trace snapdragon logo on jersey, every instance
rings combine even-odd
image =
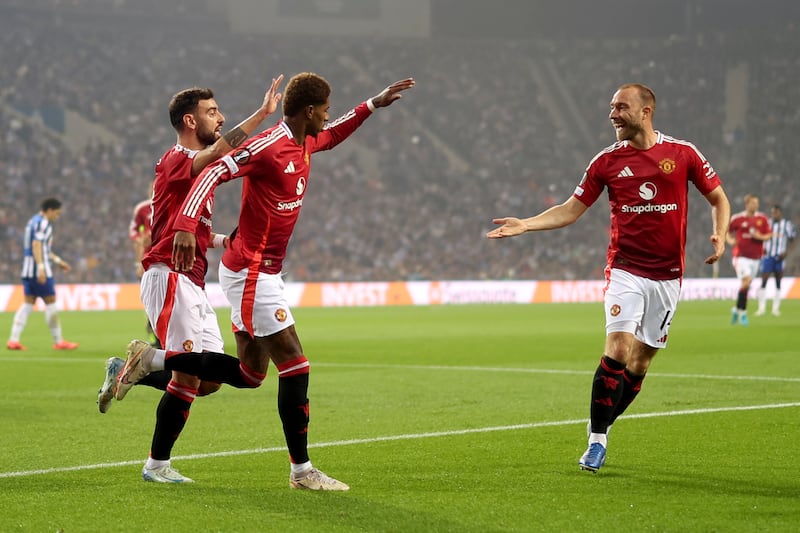
[[[277,207],[278,211],[292,211],[301,207],[303,203],[303,198],[299,198],[291,202],[278,202]],[[297,182],[296,187],[296,195],[302,195],[305,190],[306,182],[304,177],[300,177]]]
[[[658,193],[656,185],[651,182],[643,182],[639,188],[639,196],[648,203],[635,205],[622,205],[620,209],[622,213],[633,213],[637,214],[646,213],[659,213],[664,214],[671,211],[675,211],[679,208],[676,203],[671,203],[659,204],[650,202],[655,199]]]

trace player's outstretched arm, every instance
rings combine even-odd
[[[390,106],[395,101],[402,98],[402,92],[415,86],[415,80],[412,78],[407,78],[393,83],[387,87],[377,95],[371,99],[372,104],[377,108]]]
[[[566,202],[552,207],[533,217],[522,219],[514,217],[494,218],[493,223],[502,225],[487,233],[487,238],[494,239],[515,236],[530,231],[537,231],[555,229],[569,225],[575,222],[589,208],[584,203],[571,196]]]
[[[729,230],[730,214],[731,210],[729,201],[722,187],[719,186],[705,196],[707,200],[712,207],[712,233],[710,240],[714,249],[714,253],[706,258],[705,263],[712,264],[718,261],[724,253],[726,241],[730,242],[728,228]]]
[[[271,85],[265,95],[261,106],[251,115],[232,129],[223,135],[213,144],[197,153],[192,164],[192,175],[197,176],[207,165],[221,157],[232,149],[237,147],[243,143],[266,117],[276,111],[283,94],[277,91],[284,78],[283,73],[276,78],[273,78]]]

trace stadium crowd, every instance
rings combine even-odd
[[[655,125],[667,134],[694,141],[721,174],[735,211],[742,209],[741,198],[747,191],[761,195],[763,207],[779,201],[790,219],[800,216],[795,175],[800,154],[787,139],[800,123],[800,114],[791,97],[800,71],[800,39],[795,30],[767,35],[721,35],[645,40],[428,40],[237,36],[219,32],[197,32],[197,28],[215,22],[211,14],[193,13],[192,24],[177,24],[172,17],[142,17],[146,24],[127,25],[124,19],[107,16],[101,24],[65,13],[36,10],[36,2],[12,2],[1,10],[0,118],[5,126],[0,151],[0,175],[7,189],[0,201],[4,257],[0,262],[0,283],[18,283],[23,223],[46,196],[60,197],[64,216],[56,223],[54,248],[74,266],[59,282],[136,282],[133,248],[126,234],[133,206],[147,194],[156,159],[175,141],[165,108],[172,94],[189,85],[211,86],[231,127],[257,106],[272,76],[308,70],[324,75],[333,84],[332,120],[395,79],[410,75],[418,80],[407,105],[391,113],[378,113],[354,137],[355,148],[316,155],[309,190],[285,266],[288,279],[300,281],[373,281],[427,279],[598,279],[604,266],[608,211],[594,208],[576,226],[512,241],[490,241],[484,237],[494,216],[530,215],[569,197],[590,158],[614,140],[607,118],[609,97],[621,82],[640,81],[652,86],[659,98]],[[687,250],[687,277],[709,277],[712,271],[702,261],[710,253],[708,205],[694,192]],[[38,120],[42,110],[68,110],[103,128],[108,135],[75,148]],[[726,72],[742,64],[749,66],[748,113],[735,131],[724,132]],[[215,205],[215,231],[231,231],[236,222],[240,184],[220,186]],[[800,276],[800,260],[789,258],[786,273]],[[728,261],[723,261],[720,275],[734,275]],[[216,279],[214,254],[209,277]]]

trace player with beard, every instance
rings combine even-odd
[[[641,84],[624,84],[612,96],[609,116],[618,141],[597,154],[591,161],[573,195],[563,203],[527,219],[510,217],[493,219],[500,226],[487,233],[487,238],[496,239],[520,235],[526,232],[556,229],[575,223],[606,189],[610,206],[610,242],[607,252],[605,299],[606,335],[604,353],[594,375],[591,396],[588,448],[578,462],[581,469],[596,472],[605,464],[608,428],[636,397],[654,356],[660,348],[666,347],[668,330],[676,311],[684,267],[689,183],[693,184],[712,206],[712,232],[709,238],[714,250],[705,263],[713,264],[723,255],[730,214],[730,205],[715,171],[694,145],[654,130],[652,121],[657,103],[653,90]]]
[[[141,295],[148,317],[165,349],[176,352],[191,352],[187,356],[196,357],[205,351],[223,353],[223,341],[215,312],[209,302],[204,289],[207,266],[206,252],[208,247],[224,247],[229,241],[225,235],[211,233],[213,195],[209,195],[197,209],[202,223],[197,226],[192,268],[187,269],[177,268],[172,259],[173,226],[181,206],[201,171],[228,151],[242,144],[261,122],[276,109],[282,95],[277,90],[284,77],[279,75],[272,83],[259,109],[236,127],[224,135],[220,133],[225,120],[210,89],[195,87],[178,92],[169,103],[170,122],[177,133],[177,143],[162,156],[156,164],[153,199],[152,243],[142,262],[145,271],[141,283]],[[150,453],[142,472],[144,480],[168,483],[192,482],[170,466],[171,451],[188,418],[191,405],[196,396],[213,392],[221,386],[218,382],[204,381],[176,369],[172,374],[157,410],[156,423]],[[124,367],[116,383],[115,398],[121,401],[131,387],[124,379]],[[253,382],[260,384],[266,373],[243,368],[242,372]]]
[[[289,486],[296,489],[344,491],[348,486],[313,467],[308,454],[309,401],[307,396],[310,366],[295,330],[293,316],[283,293],[282,266],[288,244],[299,215],[308,183],[312,153],[332,149],[351,135],[377,108],[386,107],[402,97],[401,93],[416,84],[412,78],[397,81],[327,126],[331,87],[325,79],[313,73],[300,73],[287,83],[283,105],[284,119],[275,126],[256,136],[205,170],[194,184],[173,227],[175,231],[173,258],[176,269],[192,272],[196,267],[195,234],[202,225],[202,209],[219,184],[238,178],[244,178],[239,224],[222,258],[219,271],[220,284],[232,306],[231,312],[240,363],[236,359],[216,354],[203,354],[205,363],[196,373],[205,379],[214,379],[239,387],[246,386],[238,370],[240,364],[263,378],[271,359],[278,371],[278,408],[290,457]],[[154,349],[141,340],[138,348],[130,354],[121,381],[133,382],[153,369],[172,368],[176,361],[185,357]]]

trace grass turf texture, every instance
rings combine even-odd
[[[596,475],[578,470],[577,461],[584,449],[590,384],[603,344],[602,308],[599,304],[297,309],[298,331],[312,364],[310,441],[315,465],[352,486],[349,493],[313,493],[288,489],[288,462],[276,408],[276,371],[271,367],[265,384],[254,392],[228,388],[194,403],[191,418],[174,450],[173,465],[197,482],[191,485],[165,486],[142,482],[139,471],[149,448],[159,391],[139,386],[102,416],[94,402],[107,356],[121,353],[130,338],[145,334],[143,312],[61,313],[66,338],[82,343],[76,352],[55,352],[40,312],[31,315],[23,340],[28,352],[0,351],[2,426],[0,433],[0,531],[478,531],[793,531],[800,517],[800,486],[795,456],[800,408],[800,301],[785,301],[782,317],[752,317],[749,328],[729,325],[729,302],[683,302],[671,330],[669,348],[658,354],[639,398],[611,432],[607,465]],[[0,330],[9,331],[13,314],[0,314]],[[233,350],[232,337],[223,325],[229,351]]]

